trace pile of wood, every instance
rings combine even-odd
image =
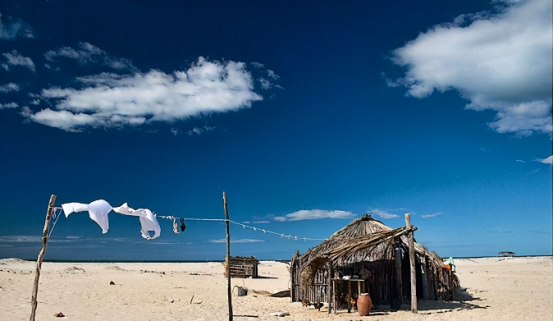
[[[247,277],[258,278],[258,267],[259,261],[254,257],[242,257],[236,256],[234,257],[230,257],[229,262],[230,260],[229,268],[231,277]],[[224,273],[226,276],[227,266],[227,258],[224,263]]]

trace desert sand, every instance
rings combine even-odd
[[[37,320],[228,320],[227,291],[227,280],[223,273],[222,263],[51,263],[45,262],[42,267],[38,297]],[[419,313],[414,315],[409,311],[372,310],[369,316],[362,317],[355,311],[348,313],[345,309],[337,314],[328,314],[326,305],[319,311],[290,301],[290,297],[278,298],[266,295],[289,287],[288,264],[270,261],[263,261],[259,267],[260,278],[252,279],[232,278],[232,285],[248,288],[247,296],[238,296],[237,288],[232,289],[234,320],[553,320],[552,257],[519,257],[515,258],[484,258],[455,260],[462,288],[468,289],[456,298],[465,300],[445,303],[437,301],[418,301]],[[31,310],[31,295],[34,277],[35,262],[15,259],[1,259],[0,264],[0,320],[28,320]],[[271,316],[271,312],[288,312],[288,316],[283,317]],[[60,319],[53,316],[60,311],[66,316]]]

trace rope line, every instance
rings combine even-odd
[[[213,219],[191,218],[184,218],[172,216],[166,216],[156,215],[156,217],[165,219],[174,220],[180,220],[180,219],[192,221],[214,221],[227,222],[231,223],[244,227],[242,228],[247,228],[265,233],[276,235],[282,237],[280,238],[294,239],[295,241],[299,240],[323,241],[327,239],[322,239],[302,237],[295,236],[288,234],[280,233],[262,228],[257,227],[237,222],[232,220],[222,219]]]
[[[53,231],[60,216],[62,216],[61,206],[60,208],[55,207],[53,212],[52,217],[54,220],[52,227],[48,235],[49,239]]]

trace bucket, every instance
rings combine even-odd
[[[238,287],[238,296],[246,296],[247,294],[247,289],[240,287]]]

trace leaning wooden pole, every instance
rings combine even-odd
[[[52,194],[48,205],[45,222],[43,229],[42,242],[42,248],[38,255],[36,268],[35,272],[35,276],[32,297],[31,301],[32,309],[30,317],[30,321],[34,321],[37,307],[37,298],[39,282],[41,266],[42,264],[44,255],[47,247],[49,226],[53,211],[57,195]]]
[[[416,274],[415,265],[416,263],[414,243],[414,235],[413,228],[410,221],[410,215],[408,212],[405,216],[406,228],[411,229],[411,230],[408,234],[409,256],[410,261],[411,287],[411,310],[414,314],[418,312],[417,307],[416,278]]]
[[[231,321],[233,320],[232,301],[231,279],[230,270],[230,242],[229,221],[229,217],[227,207],[227,201],[226,192],[223,192],[223,199],[225,215],[226,225],[226,241],[227,245],[226,264],[226,272],[228,284],[227,289],[228,302],[229,314],[229,320]]]

